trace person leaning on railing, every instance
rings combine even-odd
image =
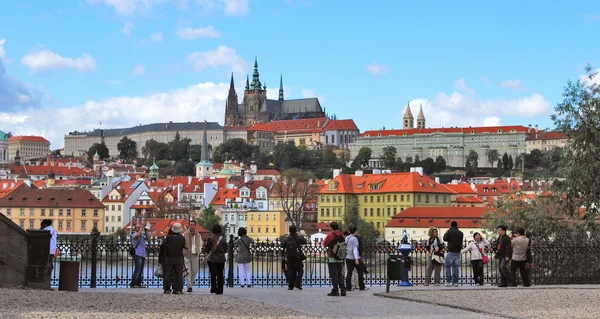
[[[461,250],[461,254],[468,252],[470,252],[470,258],[473,271],[474,281],[476,285],[483,286],[484,284],[483,276],[484,264],[483,259],[485,250],[490,246],[489,242],[481,236],[481,234],[476,231],[473,235],[474,240],[469,243],[465,248]]]
[[[429,237],[426,244],[427,246],[426,257],[427,255],[427,261],[426,276],[424,286],[429,286],[431,281],[431,277],[434,270],[435,270],[435,286],[439,286],[441,278],[441,269],[442,269],[444,253],[443,252],[444,245],[443,241],[439,237],[439,230],[436,228],[430,228],[428,232]]]

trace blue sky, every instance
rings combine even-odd
[[[600,3],[596,1],[557,2],[539,1],[505,1],[498,3],[475,1],[433,1],[427,2],[389,1],[341,1],[286,0],[81,0],[77,1],[2,1],[0,27],[0,129],[15,134],[42,134],[52,141],[52,147],[62,147],[64,135],[73,130],[89,130],[101,126],[108,128],[166,121],[208,120],[222,123],[229,76],[233,70],[240,99],[245,78],[257,55],[262,82],[267,82],[269,95],[275,96],[282,71],[287,99],[319,96],[327,112],[355,120],[361,130],[400,127],[406,105],[410,100],[414,116],[422,104],[429,127],[483,125],[537,125],[551,128],[550,113],[561,99],[562,89],[568,79],[580,79],[586,63],[600,67],[600,43],[593,38],[600,33]]]

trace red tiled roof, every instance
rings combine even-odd
[[[420,134],[445,133],[481,134],[486,133],[498,133],[498,131],[502,129],[502,133],[507,133],[513,130],[517,132],[528,132],[528,128],[523,126],[492,126],[488,127],[471,127],[457,128],[459,127],[451,128],[437,128],[415,129],[384,130],[374,130],[366,131],[359,136],[365,137],[377,137],[381,134],[381,137],[394,136],[403,136],[406,132],[406,136],[410,136]]]
[[[90,179],[71,179],[67,180],[55,180],[55,185],[81,185],[88,186],[92,184],[92,180]]]
[[[0,200],[0,207],[50,207],[83,208],[104,208],[104,206],[89,190],[77,189],[55,189],[51,188],[41,189],[31,189],[24,185],[22,185]]]
[[[235,200],[238,196],[239,198],[239,191],[236,189],[232,189],[222,188],[218,190],[211,203],[211,205],[221,205],[221,206],[226,204],[226,199]]]
[[[249,128],[247,129],[250,131],[263,131],[274,132],[275,130],[275,128],[273,124],[267,123],[255,123]]]
[[[280,172],[274,169],[258,169],[255,175],[280,175]]]
[[[349,174],[341,174],[331,181],[336,184],[336,189],[330,189],[328,184],[319,187],[319,194],[330,194],[345,193],[361,194],[384,193],[397,193],[401,192],[414,193],[452,193],[449,189],[436,182],[426,175],[422,176],[416,172],[404,172],[400,173],[372,174],[364,174],[360,176]]]
[[[324,129],[325,131],[338,130],[357,130],[358,132],[358,128],[355,123],[352,119],[346,119],[344,120],[329,120],[327,124]]]
[[[266,188],[267,190],[270,189],[274,182],[271,180],[251,180],[239,186],[239,188],[244,187],[246,187],[252,190],[256,190],[257,188],[262,187]]]
[[[476,196],[477,192],[471,187],[471,184],[467,183],[460,183],[456,184],[441,184],[450,190],[453,194],[475,194]]]
[[[421,227],[426,228],[431,227],[446,228],[450,227],[451,221],[457,221],[459,228],[481,228],[482,217],[485,212],[484,207],[410,207],[392,217],[386,227],[410,227],[414,228]]]
[[[11,142],[21,141],[38,142],[50,143],[48,140],[43,137],[39,136],[12,136],[14,137],[10,137],[8,141]]]
[[[326,118],[312,118],[310,119],[306,119],[286,120],[276,121],[272,122],[277,133],[286,133],[291,134],[295,132],[302,133],[309,132],[323,132],[323,127],[328,119]]]
[[[456,200],[456,202],[461,203],[483,203],[483,200],[475,196],[459,196]]]
[[[92,176],[96,173],[86,171],[80,168],[76,167],[70,167],[72,168],[55,166],[54,167],[48,166],[26,166],[27,173],[30,175],[48,175],[51,171],[55,173],[55,175],[70,176]],[[23,165],[18,166],[14,164],[7,164],[12,174],[20,174],[23,170]]]

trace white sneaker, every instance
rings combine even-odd
[[[444,287],[450,287],[453,285],[450,283],[446,283],[445,282]]]
[[[454,287],[458,287],[459,286],[458,283],[455,283],[451,285]]]

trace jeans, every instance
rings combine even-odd
[[[334,263],[328,263],[328,266],[333,288],[332,291],[336,291],[340,290],[345,291],[344,279],[343,272],[343,262],[336,262]]]
[[[183,270],[184,264],[166,264],[168,265],[163,265],[164,269],[163,270],[163,291],[169,291],[172,289],[173,292],[182,292],[183,288]]]
[[[145,257],[141,257],[141,256],[136,255],[134,256],[133,257],[134,267],[134,271],[130,285],[130,287],[136,286],[140,286],[142,285],[143,277],[143,273],[145,261]]]
[[[459,268],[461,260],[461,257],[459,253],[453,253],[449,252],[446,256],[445,261],[446,283],[458,284],[459,272]]]
[[[209,261],[208,263],[210,275],[210,293],[223,294],[224,278],[224,271],[225,263],[215,263]]]
[[[508,266],[510,262],[510,258],[508,261],[505,257],[500,258],[499,267],[499,271],[501,279],[500,280],[500,286],[504,286],[508,285],[508,282],[510,278],[510,271]]]
[[[186,279],[186,283],[188,288],[192,288],[194,285],[197,274],[198,273],[199,259],[197,255],[193,255],[190,257],[184,257],[184,259],[185,265],[188,270],[188,274]]]
[[[527,287],[531,285],[530,280],[529,271],[530,270],[526,268],[526,261],[518,261],[512,260],[511,265],[511,285],[516,286],[517,286],[516,270],[518,268],[522,278],[524,287]]]
[[[348,291],[352,289],[352,278],[353,270],[356,269],[358,274],[358,283],[359,289],[364,290],[365,288],[363,269],[361,265],[356,265],[356,261],[353,259],[346,259],[347,274],[346,275],[346,283],[345,287]]]
[[[251,286],[251,263],[238,263],[238,268],[240,285],[242,286],[246,285]]]
[[[482,260],[472,260],[471,262],[473,271],[474,281],[476,285],[483,285],[484,283],[483,279],[484,269]]]
[[[430,284],[431,282],[431,277],[435,269],[435,284],[440,284],[441,271],[442,265],[437,263],[433,263],[432,259],[431,255],[427,257],[427,267],[426,272],[425,283]]]

